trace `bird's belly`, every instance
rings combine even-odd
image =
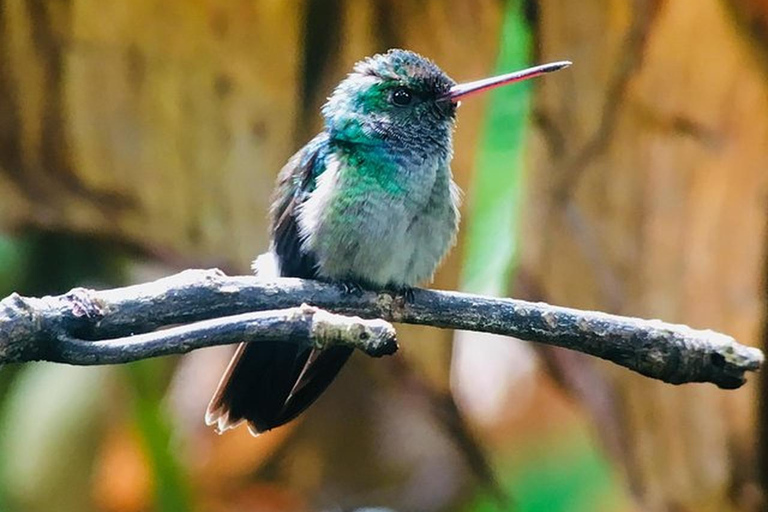
[[[431,278],[439,263],[454,240],[457,227],[456,211],[449,199],[440,202],[445,208],[427,209],[412,213],[401,202],[369,196],[357,203],[347,201],[345,215],[326,215],[317,225],[312,237],[308,242],[317,260],[319,276],[335,280],[356,281],[379,286],[413,286]]]
[[[437,165],[425,167],[419,174],[420,179],[427,178],[426,183],[416,183],[412,181],[398,189],[379,187],[373,182],[363,186],[350,186],[339,182],[345,177],[340,173],[326,171],[318,182],[318,188],[302,206],[299,217],[303,249],[312,253],[316,261],[318,276],[336,280],[354,281],[377,286],[413,286],[431,278],[440,261],[454,241],[458,223],[457,195],[448,170],[438,173]]]
[[[406,284],[403,279],[403,271],[414,251],[415,243],[406,236],[409,223],[406,215],[395,207],[381,208],[374,204],[369,204],[363,213],[356,214],[354,218],[326,218],[318,227],[317,239],[312,248],[318,263],[318,274],[322,277],[339,280],[363,282],[379,286]]]

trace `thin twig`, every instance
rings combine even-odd
[[[197,322],[154,332],[100,341],[87,341],[64,334],[59,336],[58,342],[53,344],[48,355],[48,360],[75,365],[98,365],[124,363],[154,357],[188,352],[198,348],[243,342],[254,342],[273,341],[289,343],[301,343],[321,349],[340,344],[358,348],[373,357],[393,354],[397,349],[395,330],[390,323],[380,319],[364,319],[335,314],[306,305],[296,308],[246,313]]]
[[[509,299],[500,299],[453,292],[416,289],[406,297],[388,292],[349,293],[341,286],[313,281],[288,278],[266,281],[250,276],[227,276],[217,270],[190,270],[153,282],[122,288],[100,291],[76,289],[60,297],[26,298],[14,294],[0,302],[0,363],[36,360],[56,360],[62,339],[73,338],[95,341],[150,332],[158,328],[249,312],[283,309],[308,304],[341,314],[383,319],[388,321],[494,333],[569,348],[609,360],[647,376],[670,383],[711,382],[722,388],[737,388],[745,382],[744,372],[759,370],[764,354],[758,349],[741,345],[725,334],[652,320],[646,320]],[[183,337],[164,341],[160,331],[146,353],[146,358],[158,354],[157,344],[165,343],[162,354],[190,351],[189,339]],[[223,343],[215,339],[195,341],[195,347]],[[126,361],[144,357],[139,348],[126,356]],[[109,362],[123,362],[118,356]]]

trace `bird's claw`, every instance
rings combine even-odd
[[[364,289],[360,284],[355,282],[349,281],[343,281],[339,283],[345,294],[350,294],[356,296],[360,296]]]
[[[405,302],[412,302],[415,297],[415,292],[416,288],[410,286],[402,285],[400,286],[392,286],[387,288],[387,292],[388,291],[398,296],[402,297]]]

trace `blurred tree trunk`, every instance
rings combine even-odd
[[[71,0],[4,0],[0,12],[0,97],[0,221],[5,229],[32,225],[58,230],[95,233],[125,241],[159,255],[245,267],[258,246],[264,248],[265,218],[272,178],[294,148],[295,119],[300,103],[303,2],[200,2],[139,0],[135,2]]]
[[[724,1],[604,0],[540,0],[535,11],[541,56],[543,60],[569,58],[575,62],[566,79],[540,82],[535,114],[536,134],[530,142],[531,170],[523,236],[522,272],[546,300],[561,304],[655,318],[725,331],[745,343],[759,346],[762,321],[768,170],[768,76],[761,64],[760,24],[739,25]],[[599,435],[624,470],[626,479],[643,510],[656,512],[765,511],[766,502],[757,480],[757,383],[731,393],[707,385],[668,386],[595,361],[556,351],[549,354],[560,375],[594,415]],[[764,3],[733,1],[736,12],[766,21]]]

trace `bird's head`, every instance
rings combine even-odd
[[[456,83],[432,61],[412,52],[403,50],[391,50],[386,53],[367,58],[357,63],[352,73],[338,85],[323,108],[327,128],[333,139],[362,144],[401,144],[407,147],[414,145],[424,146],[430,142],[448,145],[455,117],[456,103],[442,99]]]
[[[322,110],[327,130],[333,139],[356,144],[385,145],[390,149],[403,148],[411,151],[426,152],[437,150],[450,151],[451,134],[459,101],[470,94],[535,76],[567,66],[567,62],[556,63],[465,84],[458,84],[433,62],[411,51],[394,49],[385,53],[372,56],[357,63],[352,72],[335,89]]]

